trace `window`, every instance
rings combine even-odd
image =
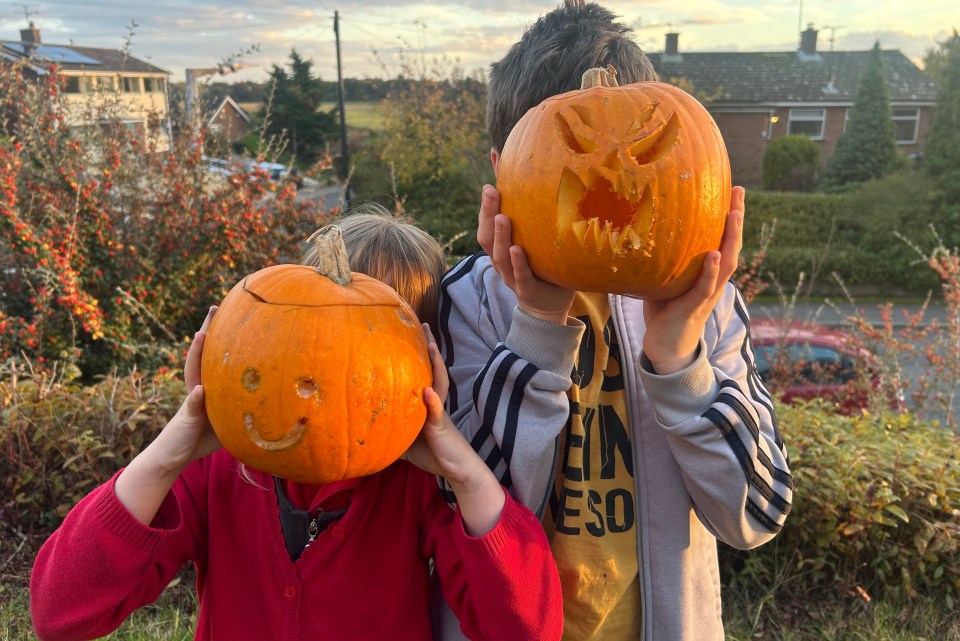
[[[109,91],[113,89],[113,78],[102,76],[87,76],[82,79],[82,87],[84,93],[95,93],[98,91]]]
[[[81,78],[77,76],[66,76],[64,79],[64,93],[76,94],[81,93]]]
[[[123,77],[123,91],[126,93],[141,93],[141,77]]]
[[[893,108],[892,111],[897,144],[909,144],[916,143],[919,125],[919,108]]]
[[[805,135],[814,140],[823,140],[823,134],[825,115],[825,109],[795,108],[789,109],[788,126],[788,133]]]
[[[164,92],[164,82],[162,78],[152,78],[148,77],[144,78],[145,86],[145,90],[148,92]]]

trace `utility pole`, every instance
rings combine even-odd
[[[346,131],[344,103],[344,86],[342,74],[340,46],[340,41],[339,20],[338,11],[334,12],[334,28],[336,44],[336,55],[338,82],[338,103],[341,145],[341,154],[340,179],[346,183],[346,187],[344,195],[344,204],[346,209],[349,209],[351,205],[350,198],[350,187],[348,182],[349,170],[349,156]]]
[[[185,70],[185,105],[188,119],[191,124],[197,124],[199,109],[197,105],[198,85],[198,81],[202,78],[218,75],[226,75],[240,70],[249,67],[250,64],[235,62],[222,63],[215,67],[196,69],[189,68]]]

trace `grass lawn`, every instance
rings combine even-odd
[[[346,101],[344,107],[347,126],[351,128],[366,129],[373,131],[381,131],[383,128],[383,117],[380,109],[381,103],[374,101]],[[334,101],[320,104],[320,110],[327,111],[338,106]]]
[[[381,102],[377,101],[345,101],[346,125],[351,128],[379,131],[383,130],[383,117],[380,111]],[[261,107],[261,103],[241,103],[240,106],[249,113],[254,113]],[[337,107],[337,102],[325,102],[320,104],[319,111],[328,111]]]
[[[799,615],[785,611],[772,618],[778,620],[772,624],[770,612],[762,612],[762,604],[734,604],[735,599],[724,598],[725,625],[728,641],[878,641],[960,641],[960,622],[942,608],[930,603],[895,605],[881,603],[867,604],[850,599],[842,599],[832,607]],[[185,582],[167,589],[157,602],[134,613],[117,631],[105,638],[111,641],[188,641],[193,638],[195,622],[195,604],[191,602],[193,587]],[[11,594],[0,593],[0,641],[26,641],[35,639],[30,625],[26,590]]]

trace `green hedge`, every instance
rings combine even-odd
[[[815,405],[778,407],[778,419],[791,460],[794,488],[792,510],[782,531],[773,541],[752,551],[742,552],[721,546],[725,583],[738,590],[771,594],[780,602],[820,601],[860,589],[873,598],[902,600],[923,597],[935,598],[952,609],[960,596],[960,437],[949,429],[914,419],[911,415],[882,415],[842,416]]]
[[[925,295],[928,290],[939,290],[939,281],[931,270],[920,262],[918,253],[896,235],[897,231],[925,250],[936,244],[928,225],[933,222],[928,205],[929,184],[923,175],[907,171],[869,182],[858,189],[844,194],[803,193],[747,191],[744,227],[744,253],[748,255],[759,250],[763,227],[774,230],[762,266],[763,275],[774,280],[788,293],[792,293],[802,272],[806,277],[804,292],[822,295],[835,295],[841,290],[831,274],[836,272],[851,291],[866,294],[899,294]]]

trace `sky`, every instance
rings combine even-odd
[[[266,80],[273,65],[285,65],[293,48],[313,63],[314,72],[324,80],[337,81],[337,55],[333,15],[338,14],[342,75],[346,78],[396,77],[404,64],[418,70],[438,69],[445,74],[457,68],[467,75],[483,74],[538,17],[556,7],[560,0],[354,0],[236,0],[231,2],[208,0],[27,0],[0,3],[0,39],[19,40],[19,31],[32,19],[45,43],[122,49],[129,39],[132,54],[172,73],[172,81],[183,81],[186,68],[207,69],[239,56],[245,66],[226,76],[210,76],[210,81]],[[955,0],[684,0],[604,0],[600,3],[620,15],[623,23],[634,29],[634,39],[648,52],[662,51],[666,32],[678,32],[681,51],[794,51],[799,43],[799,32],[809,24],[819,30],[818,47],[822,50],[866,50],[878,39],[883,49],[899,49],[919,65],[925,52],[960,28],[960,4]]]

